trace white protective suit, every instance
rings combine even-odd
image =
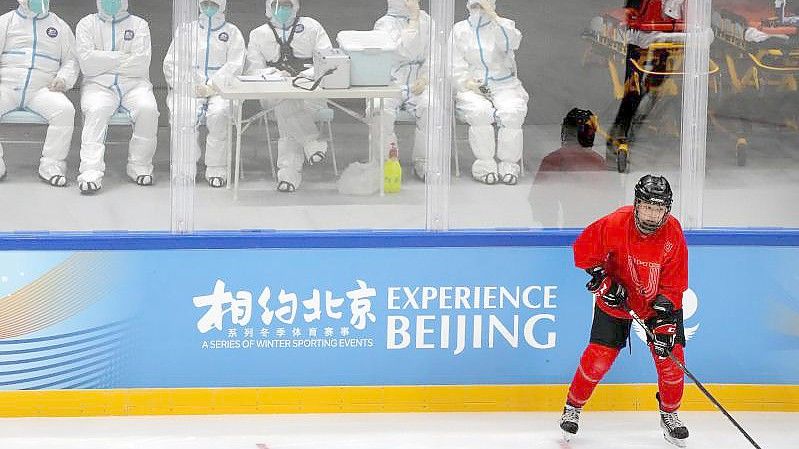
[[[196,117],[195,126],[200,126],[204,120],[208,130],[205,155],[206,179],[212,187],[223,187],[227,182],[227,159],[226,155],[227,135],[231,111],[229,102],[218,95],[217,89],[230,79],[242,73],[246,55],[246,43],[239,28],[225,20],[226,0],[210,0],[219,6],[219,10],[211,18],[201,12],[197,21],[191,23],[191,34],[197,37],[196,45],[192,46],[193,52],[191,56],[193,63],[194,97],[190,100]],[[167,84],[173,89],[175,76],[174,41],[170,46],[163,64],[163,68]],[[174,114],[174,93],[171,89],[167,103]],[[198,161],[201,155],[199,142],[195,148],[195,156]],[[198,0],[198,6],[203,1]]]
[[[514,185],[518,180],[520,169],[519,162],[523,153],[523,133],[522,128],[527,112],[528,95],[516,74],[515,52],[520,46],[522,35],[513,21],[470,9],[470,15],[468,19],[455,24],[453,30],[453,75],[456,92],[456,110],[459,116],[469,124],[469,141],[476,159],[471,171],[476,180],[489,184],[500,182]],[[495,0],[467,0],[467,6],[474,2],[485,2],[493,12]],[[499,130],[495,141],[494,122]]]
[[[384,99],[384,109],[379,115],[388,134],[383,147],[387,154],[392,146],[397,146],[397,138],[394,128],[396,117],[403,109],[416,118],[416,127],[413,151],[414,170],[417,176],[423,179],[425,170],[427,134],[427,113],[429,101],[427,88],[428,82],[428,63],[431,26],[431,17],[424,11],[419,11],[418,19],[412,20],[407,0],[388,0],[388,14],[378,19],[373,29],[387,32],[393,41],[398,43],[398,53],[400,58],[392,71],[392,80],[402,88],[402,97]],[[373,135],[379,135],[378,131],[373,129]]]
[[[791,15],[786,11],[786,7],[788,2],[787,0],[775,0],[775,8],[777,12],[777,16],[782,24],[786,25],[790,25],[799,26],[799,16],[795,15]]]
[[[318,163],[324,159],[327,151],[327,142],[319,139],[320,133],[314,121],[314,111],[324,105],[324,101],[281,100],[277,102],[262,102],[264,108],[274,107],[280,136],[278,144],[278,191],[291,192],[300,187],[302,179],[301,173],[305,158],[311,164]],[[278,0],[266,0],[266,15],[270,22],[255,29],[250,33],[246,70],[249,75],[280,73],[281,69],[269,65],[279,60],[280,55],[280,42],[287,42],[291,39],[292,25],[296,22],[290,46],[296,58],[312,58],[314,51],[333,48],[327,33],[319,22],[309,17],[297,16],[300,6],[299,0],[292,0],[294,15],[285,26],[279,23],[273,15]],[[280,41],[277,40],[270,24],[274,27]]]
[[[149,79],[149,71],[151,59],[151,35],[147,21],[128,12],[128,0],[121,0],[121,10],[113,17],[102,9],[101,0],[97,0],[98,13],[83,17],[76,27],[76,51],[84,77],[82,90],[81,107],[84,117],[84,125],[82,134],[80,174],[78,180],[82,191],[86,192],[88,183],[93,183],[89,191],[99,189],[105,169],[104,157],[106,132],[111,116],[119,110],[129,114],[134,123],[127,165],[127,175],[139,185],[152,185],[152,160],[156,150],[159,112]]]
[[[0,58],[0,116],[15,110],[29,110],[43,117],[49,123],[39,167],[39,176],[51,185],[61,187],[66,185],[66,159],[70,147],[74,125],[75,108],[63,92],[73,87],[80,72],[74,56],[75,37],[69,25],[49,10],[36,16],[28,7],[28,0],[19,0],[19,8],[0,16],[0,47],[2,51]],[[0,146],[0,179],[5,175],[2,146]]]

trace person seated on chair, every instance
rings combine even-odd
[[[416,119],[415,140],[413,150],[413,165],[414,173],[419,179],[424,180],[426,169],[427,118],[428,98],[428,64],[431,17],[425,12],[420,10],[419,0],[388,0],[388,9],[386,15],[377,20],[374,30],[387,32],[393,42],[397,42],[399,56],[392,70],[392,81],[403,89],[401,98],[389,98],[384,101],[384,110],[379,112],[380,118],[375,124],[383,123],[384,128],[389,131],[383,147],[387,155],[392,147],[397,147],[397,137],[394,131],[394,123],[399,112],[404,110]],[[379,135],[375,130],[373,135]]]
[[[300,16],[300,0],[267,0],[266,7],[267,22],[250,33],[245,72],[249,75],[282,75],[287,78],[296,76],[305,69],[305,64],[311,64],[314,51],[330,49],[332,45],[328,35],[320,23],[309,17]],[[279,130],[277,188],[279,192],[293,192],[301,186],[303,163],[307,160],[310,166],[325,160],[328,146],[326,141],[320,139],[320,132],[314,120],[314,110],[324,107],[324,101],[282,100],[274,102],[262,102],[263,108],[274,110]]]
[[[455,24],[453,30],[453,74],[456,93],[456,112],[469,124],[469,142],[476,159],[472,167],[472,175],[475,180],[487,184],[501,183],[515,186],[520,175],[520,163],[523,153],[523,133],[522,126],[526,117],[529,96],[516,75],[515,51],[520,47],[522,35],[513,21],[498,16],[495,10],[496,0],[465,0],[470,17]],[[494,123],[499,129],[495,138]]]
[[[39,178],[56,188],[66,186],[66,158],[68,154],[74,128],[75,107],[63,92],[73,88],[79,73],[79,67],[73,55],[75,37],[69,26],[55,14],[49,11],[50,0],[19,0],[17,9],[0,16],[0,71],[0,116],[15,110],[28,110],[44,118],[49,123],[38,170]],[[7,174],[0,144],[0,181]]]
[[[228,184],[227,171],[228,159],[226,153],[230,111],[229,101],[219,95],[218,88],[232,78],[242,73],[246,55],[246,45],[242,34],[238,27],[226,21],[225,14],[227,0],[198,0],[199,12],[199,19],[190,24],[190,35],[195,37],[196,41],[191,45],[192,53],[189,60],[197,61],[192,70],[192,77],[195,81],[192,91],[193,96],[189,100],[192,106],[192,117],[196,117],[194,125],[199,127],[204,117],[208,132],[206,141],[205,162],[206,168],[205,179],[212,188],[219,188]],[[171,90],[174,86],[175,68],[174,41],[172,41],[162,67],[170,90],[167,103],[172,113],[175,114],[175,92]],[[201,154],[199,142],[195,143],[195,157],[199,160]]]
[[[111,118],[118,110],[127,114],[133,123],[133,131],[129,146],[129,153],[126,170],[127,176],[140,187],[153,185],[153,167],[152,160],[156,150],[159,113],[149,78],[151,55],[151,35],[147,21],[128,12],[128,0],[97,0],[98,12],[84,17],[78,24],[76,30],[76,51],[83,75],[81,106],[84,117],[84,124],[81,139],[79,189],[82,194],[93,194],[101,189],[105,168],[104,158],[106,133]]]

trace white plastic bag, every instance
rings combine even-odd
[[[368,163],[354,162],[347,167],[341,175],[337,183],[339,193],[347,195],[358,195],[363,196],[375,194],[380,190],[380,169],[376,162]]]

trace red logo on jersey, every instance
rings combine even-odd
[[[645,299],[649,299],[655,296],[658,288],[661,268],[660,264],[652,262],[647,262],[639,260],[630,255],[628,258],[628,266],[637,291]]]
[[[657,327],[653,330],[653,333],[658,334],[662,334],[671,335],[676,333],[676,325],[672,324],[664,324]]]

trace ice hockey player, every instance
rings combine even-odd
[[[628,308],[636,312],[657,338],[648,343],[658,376],[660,423],[666,440],[683,448],[690,432],[677,416],[684,389],[684,372],[668,356],[672,354],[683,363],[685,342],[682,308],[682,296],[688,285],[688,252],[682,229],[677,219],[669,214],[674,195],[665,176],[645,175],[636,184],[634,205],[623,207],[591,224],[582,232],[573,245],[575,265],[587,271],[591,278],[586,287],[595,297],[595,308],[589,343],[582,356],[569,389],[560,424],[566,440],[577,433],[580,413],[597,385],[609,370],[621,349],[625,347],[629,338],[632,321]]]

